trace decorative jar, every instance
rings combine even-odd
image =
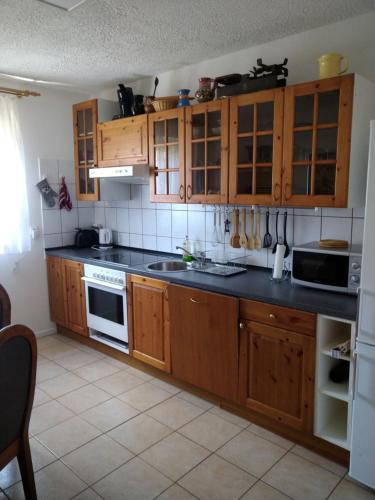
[[[189,97],[190,89],[180,89],[176,92],[179,96],[179,100],[177,106],[178,107],[190,106],[190,99]]]
[[[199,103],[207,102],[213,100],[215,92],[214,93],[213,87],[214,79],[207,77],[201,77],[199,80],[199,87],[195,94],[195,97]]]

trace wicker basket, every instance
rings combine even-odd
[[[165,97],[155,98],[152,100],[152,104],[155,110],[155,112],[158,112],[176,108],[179,99],[178,96],[169,96]]]

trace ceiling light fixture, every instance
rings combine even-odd
[[[37,0],[39,1],[69,12],[81,5],[87,0]]]

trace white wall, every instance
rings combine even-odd
[[[31,97],[19,99],[19,107],[22,133],[24,142],[26,167],[28,198],[31,226],[42,226],[41,198],[39,192],[35,186],[39,179],[38,158],[69,161],[72,166],[73,153],[72,104],[88,99],[87,95],[48,88],[36,85],[34,89],[42,94],[41,97]],[[35,333],[44,333],[54,328],[54,324],[50,322],[49,315],[47,284],[43,238],[32,242],[31,251],[21,256],[11,255],[0,255],[0,282],[7,290],[10,296],[12,304],[12,322],[22,323],[32,328]],[[1,80],[1,86],[33,89],[31,84],[25,82],[20,83],[9,80]],[[16,185],[9,188],[16,189]]]
[[[349,71],[358,73],[375,82],[375,58],[374,41],[375,11],[372,12],[336,23],[290,36],[258,46],[249,48],[217,58],[208,60],[172,71],[165,72],[158,75],[160,82],[157,92],[157,96],[172,95],[180,88],[190,88],[193,95],[198,86],[198,77],[207,76],[213,77],[233,73],[245,73],[255,65],[257,58],[261,57],[265,63],[280,63],[286,56],[289,60],[288,64],[289,72],[288,84],[314,80],[318,78],[318,67],[317,58],[322,54],[328,52],[338,52],[348,57],[350,62]],[[153,77],[143,79],[131,84],[135,92],[146,95],[152,94],[153,88]],[[114,88],[109,88],[101,94],[104,97],[116,99]]]

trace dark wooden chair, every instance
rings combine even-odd
[[[0,285],[0,329],[10,324],[11,316],[11,306],[9,297],[5,289]]]
[[[30,329],[22,325],[11,325],[0,330],[0,471],[14,458],[17,457],[22,479],[25,496],[26,500],[37,500],[32,461],[29,443],[29,424],[34,396],[36,371],[37,351],[35,335]]]

